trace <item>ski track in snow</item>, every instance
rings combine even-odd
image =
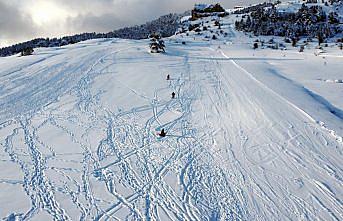
[[[0,177],[0,183],[24,189],[29,206],[0,213],[3,218],[25,220],[38,219],[43,211],[50,219],[59,220],[299,220],[343,220],[342,185],[342,145],[325,129],[304,112],[259,82],[224,52],[213,49],[211,45],[203,44],[190,51],[179,46],[170,44],[167,55],[151,55],[146,52],[146,42],[105,42],[99,43],[95,53],[81,51],[80,57],[88,58],[83,64],[87,66],[86,70],[74,62],[57,64],[58,75],[48,80],[43,89],[31,88],[1,98],[1,119],[11,119],[0,124],[1,160],[19,168],[21,180],[11,180]],[[158,69],[161,79],[170,72],[173,80],[154,83],[154,77],[150,77],[150,84],[157,86],[150,94],[117,77],[123,66],[137,65],[137,72],[144,70],[142,77]],[[115,109],[113,104],[104,101],[105,97],[115,96],[116,91],[111,84],[115,84],[140,102],[132,102],[128,108]],[[18,70],[22,75],[27,70],[32,75],[38,72],[33,67],[41,62],[56,59],[57,54]],[[155,135],[164,127],[170,136],[161,139]],[[12,102],[17,102],[18,111],[12,112],[8,108]],[[174,100],[169,97],[172,91],[178,92]],[[41,75],[37,74],[32,84],[41,80]],[[0,77],[18,75],[14,72]],[[81,70],[81,75],[69,76]],[[52,138],[63,141],[53,143]],[[37,70],[46,73],[50,69]],[[126,53],[133,59],[125,58]]]

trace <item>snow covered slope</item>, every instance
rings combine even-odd
[[[166,41],[167,54],[149,54],[148,41],[108,39],[88,41],[70,46],[37,50],[32,57],[14,57],[0,58],[0,217],[8,220],[239,220],[343,220],[342,164],[343,84],[331,80],[342,79],[342,52],[336,47],[328,47],[326,54],[314,55],[315,49],[309,46],[302,55],[295,49],[285,51],[266,49],[251,50],[253,39],[233,30],[233,21],[230,17],[222,20],[222,28],[227,34],[218,34],[218,40],[211,40],[205,35],[215,33],[218,28],[208,21],[209,29],[204,33],[189,32],[177,35]],[[164,127],[168,136],[161,139],[155,134]],[[171,99],[171,92],[176,92],[176,99]],[[168,73],[172,80],[165,80]]]

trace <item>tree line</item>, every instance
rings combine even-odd
[[[30,51],[30,49],[41,47],[57,47],[72,44],[91,39],[108,38],[138,39],[144,39],[148,38],[149,34],[157,32],[161,34],[162,37],[168,37],[173,35],[177,30],[180,24],[180,19],[187,13],[181,14],[172,14],[164,15],[157,19],[152,21],[145,24],[122,28],[117,30],[106,33],[84,33],[71,36],[67,36],[60,38],[38,38],[25,42],[6,47],[0,49],[0,57],[8,56],[23,52],[24,51]]]
[[[234,23],[237,30],[248,32],[252,32],[255,36],[262,35],[282,36],[291,38],[308,37],[315,37],[322,41],[327,38],[333,37],[343,32],[343,27],[339,20],[339,16],[334,10],[327,14],[320,5],[315,5],[307,6],[306,4],[302,4],[301,8],[295,12],[288,12],[278,11],[274,4],[270,8],[257,7],[248,14],[244,15],[241,20]],[[310,0],[313,1],[317,0]]]

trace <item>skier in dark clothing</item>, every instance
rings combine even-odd
[[[166,135],[166,133],[164,129],[162,129],[159,135],[161,137],[165,137]]]
[[[168,73],[167,77],[167,80],[170,80],[170,75]]]
[[[174,91],[172,94],[172,99],[174,99],[176,94],[175,93]]]

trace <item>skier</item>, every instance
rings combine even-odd
[[[174,99],[176,94],[174,93],[176,92],[172,92],[172,99]]]
[[[161,137],[165,137],[166,135],[166,133],[164,129],[162,129],[159,135]]]
[[[170,80],[170,75],[168,73],[167,77],[167,80]]]

